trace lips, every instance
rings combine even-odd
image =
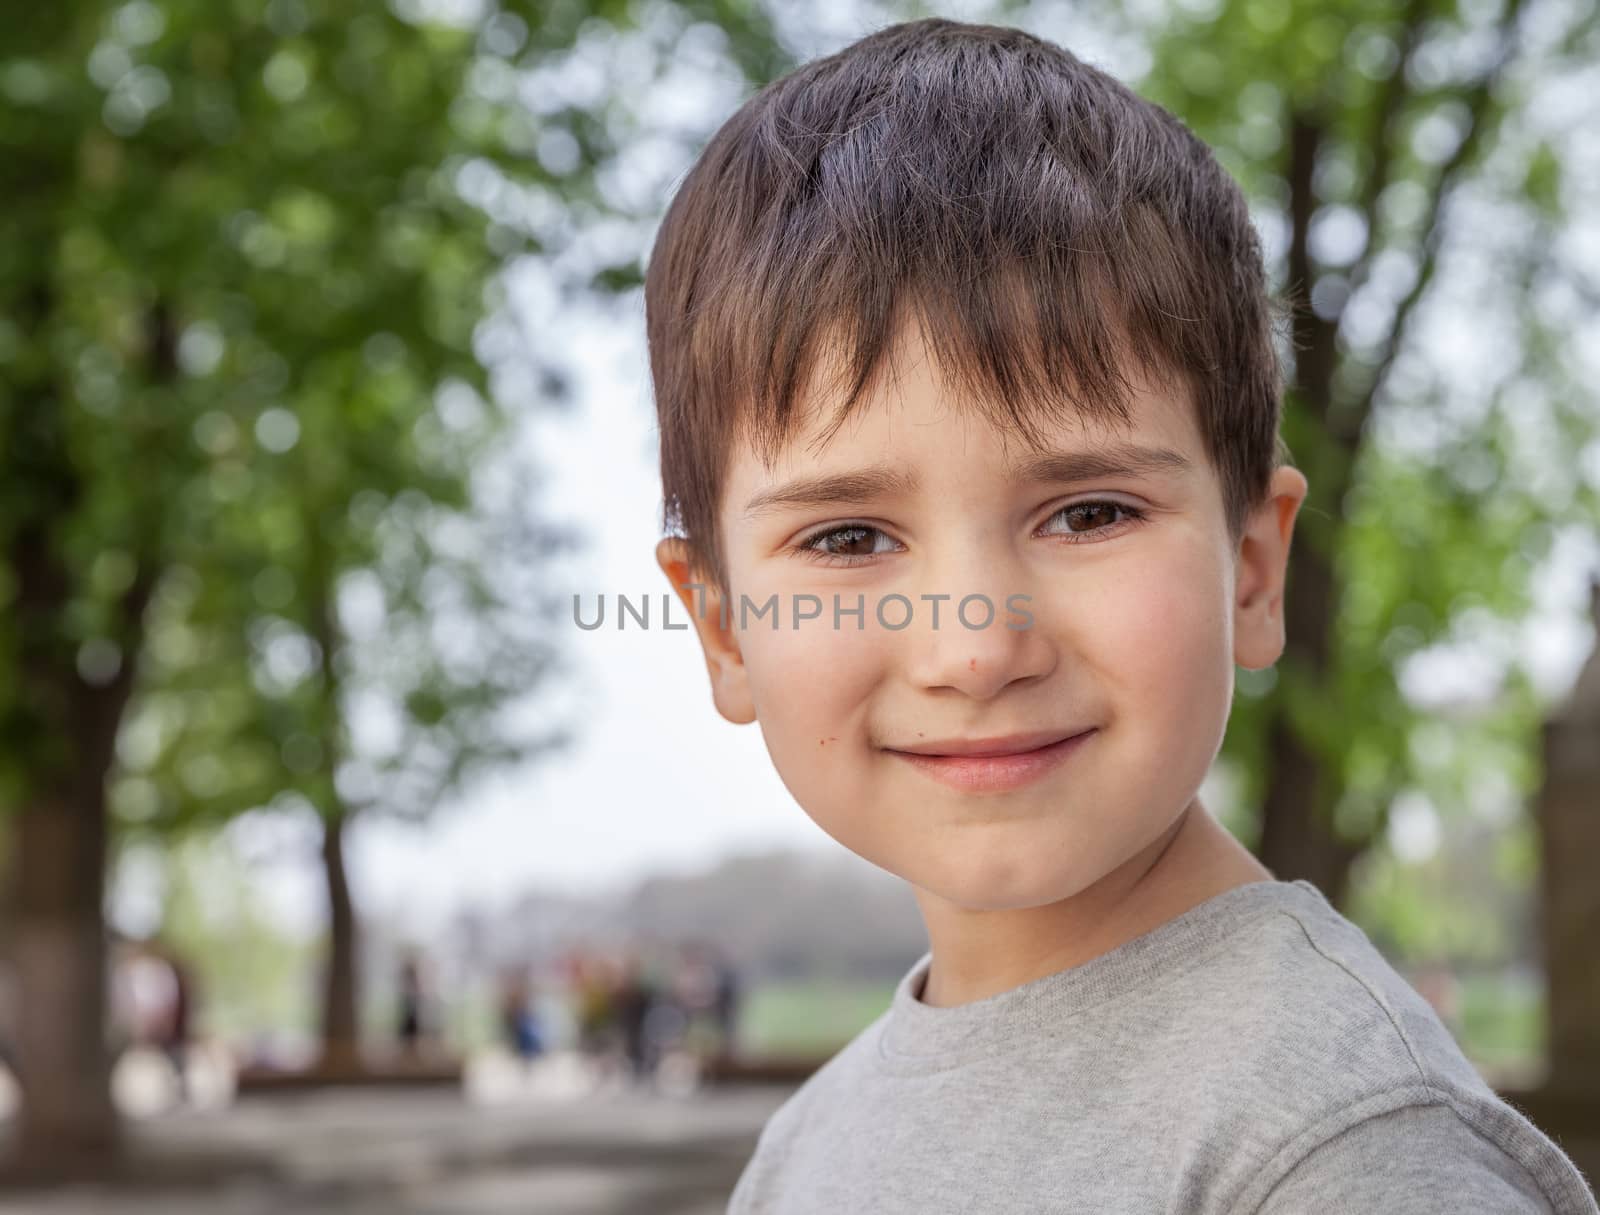
[[[887,749],[889,753],[930,779],[964,794],[1000,794],[1020,790],[1039,781],[1065,763],[1096,736],[1099,730],[1093,728],[1075,733],[1056,732],[1052,735],[1026,735],[997,739],[946,740],[934,743],[918,743],[919,747],[966,747],[966,753],[934,752]],[[994,754],[993,747],[1013,748]],[[1039,745],[1017,750],[1038,739]]]
[[[903,753],[933,757],[951,757],[984,758],[1017,755],[1041,749],[1088,732],[1090,728],[1079,727],[1065,730],[1037,731],[971,739],[921,740],[915,743],[886,749]]]

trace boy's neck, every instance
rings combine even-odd
[[[1275,878],[1196,798],[1164,836],[1078,894],[1054,904],[1017,911],[972,911],[913,888],[929,934],[932,962],[918,999],[929,1006],[948,1007],[983,999],[1092,960],[1178,916],[1210,898],[1242,884]]]

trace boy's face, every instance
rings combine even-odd
[[[864,402],[824,448],[813,443],[833,411],[812,406],[798,438],[770,472],[748,448],[732,457],[719,518],[733,600],[722,629],[716,592],[708,590],[695,617],[720,713],[733,722],[757,721],[781,779],[807,814],[842,845],[934,896],[972,910],[1033,907],[1070,898],[1153,844],[1188,809],[1221,744],[1233,693],[1234,664],[1257,670],[1275,662],[1283,647],[1281,591],[1294,515],[1306,489],[1300,472],[1282,468],[1238,549],[1228,543],[1221,491],[1186,401],[1136,379],[1129,429],[1064,423],[1050,446],[1068,457],[1129,445],[1182,456],[1138,472],[1101,472],[1071,480],[1017,474],[1031,449],[960,410],[915,337],[900,378]],[[903,749],[1015,735],[1085,736],[1025,773],[1017,760],[995,765],[910,760]],[[796,481],[882,468],[900,474],[901,483],[814,503],[790,502],[751,511],[752,499]],[[989,627],[965,628],[955,609],[967,595],[985,595],[995,606]],[[667,539],[657,557],[677,587],[690,578],[681,541]],[[965,620],[981,626],[988,611],[974,599]],[[757,618],[753,611],[775,594],[779,613]],[[822,601],[819,618],[794,620],[812,609],[807,594]],[[835,595],[844,610],[866,609],[834,620]],[[697,596],[679,590],[693,613]]]

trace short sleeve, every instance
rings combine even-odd
[[[1450,1106],[1441,1103],[1407,1106],[1363,1119],[1307,1153],[1271,1190],[1256,1215],[1365,1215],[1381,1211],[1388,1215],[1557,1215],[1528,1171],[1500,1147],[1463,1121]]]

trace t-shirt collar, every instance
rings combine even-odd
[[[1235,886],[1200,903],[1181,914],[1091,960],[980,1000],[949,1007],[928,1006],[917,998],[931,966],[932,952],[924,953],[897,983],[878,1041],[877,1058],[886,1070],[906,1072],[936,1070],[1032,1041],[1072,1017],[1158,977],[1185,969],[1228,941],[1241,924],[1284,907],[1306,908],[1308,899],[1327,907],[1326,899],[1310,881],[1266,879]]]

